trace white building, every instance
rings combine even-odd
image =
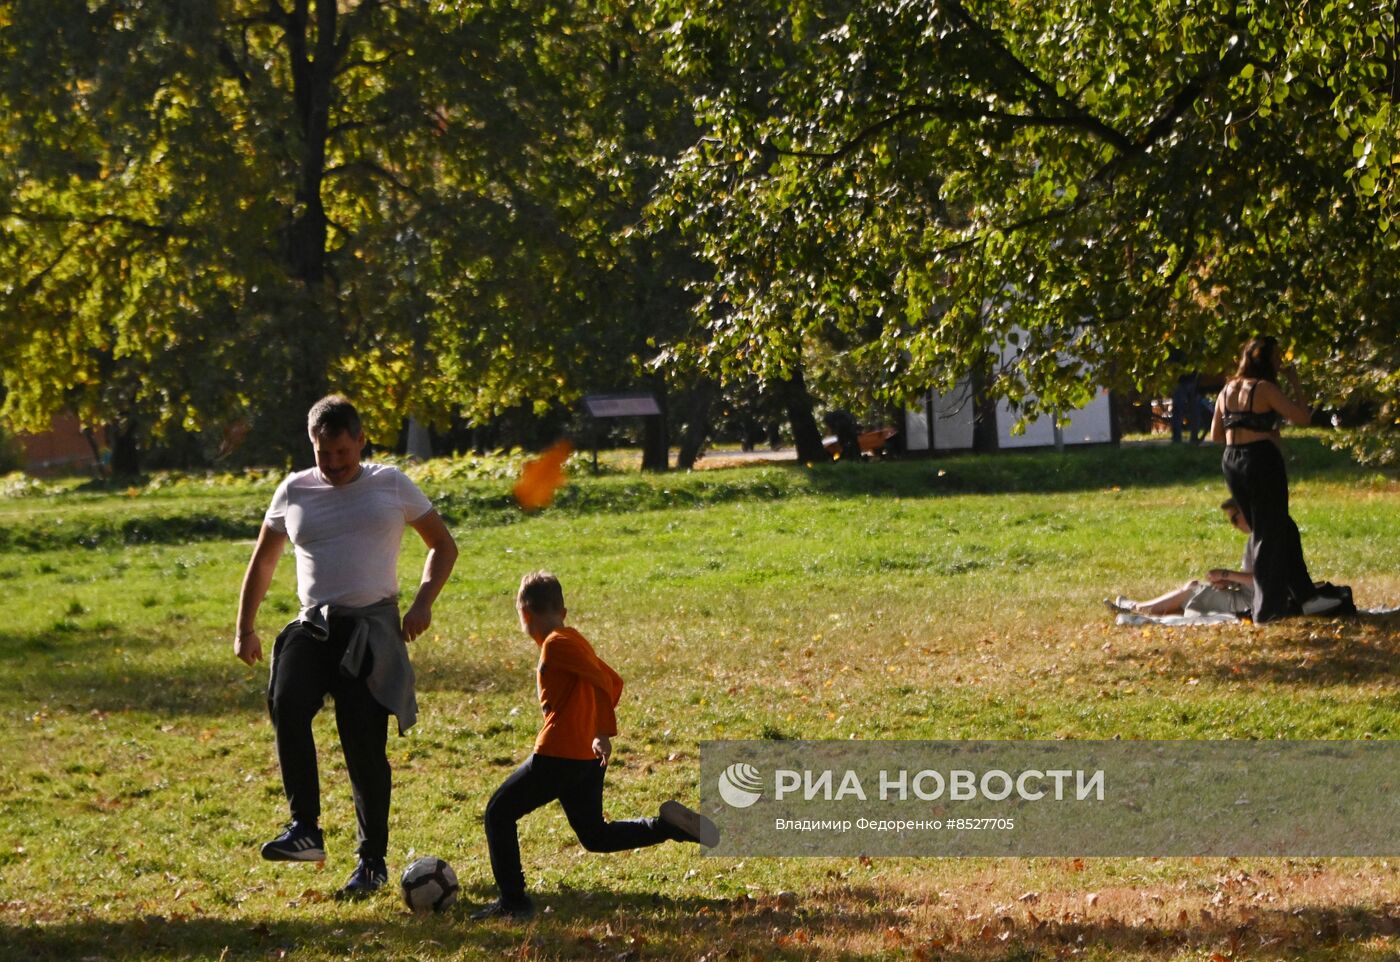
[[[1101,443],[1113,441],[1108,391],[1101,388],[1089,404],[1069,413],[1069,425],[1057,429],[1050,417],[1042,416],[1028,422],[1022,435],[1011,432],[1018,417],[1004,399],[996,402],[996,422],[999,449],[1008,449]],[[969,382],[963,379],[947,394],[929,392],[918,409],[907,410],[905,414],[905,437],[908,451],[952,451],[972,449],[974,432],[974,405]],[[932,428],[930,432],[930,412],[932,416]]]

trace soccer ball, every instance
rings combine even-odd
[[[406,868],[401,878],[401,894],[406,905],[415,912],[442,912],[455,902],[459,891],[459,884],[455,872],[447,862],[435,857],[423,857],[416,860]]]

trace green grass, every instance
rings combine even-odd
[[[656,477],[579,471],[551,510],[525,517],[508,502],[515,460],[414,468],[447,517],[464,551],[429,635],[414,644],[423,717],[409,738],[390,740],[396,779],[390,867],[430,852],[454,862],[470,904],[490,894],[480,814],[492,789],[528,751],[536,722],[532,645],[515,626],[512,592],[521,572],[548,566],[564,580],[572,620],[627,679],[607,806],[613,817],[651,813],[665,796],[697,797],[698,743],[705,738],[1400,738],[1400,647],[1395,618],[1169,631],[1115,628],[1098,601],[1107,594],[1148,595],[1239,557],[1240,542],[1219,517],[1218,450],[1136,444],[1125,448],[824,467],[759,467]],[[275,477],[164,479],[138,488],[54,491],[0,499],[0,580],[8,602],[0,633],[0,712],[12,735],[0,749],[0,958],[31,959],[702,958],[1204,959],[1222,957],[1380,960],[1396,954],[1397,863],[1373,860],[709,860],[677,845],[617,856],[582,853],[555,809],[526,818],[521,836],[528,878],[548,912],[527,925],[469,923],[463,910],[427,920],[408,916],[389,896],[353,906],[326,900],[352,867],[353,817],[332,723],[317,720],[330,859],[326,869],[261,863],[255,849],[284,816],[263,691],[266,673],[233,660],[230,633],[239,580]],[[1361,606],[1400,603],[1400,486],[1305,437],[1289,439],[1294,508],[1315,577],[1351,584]],[[294,612],[294,572],[285,559],[260,619],[266,636]],[[411,585],[423,557],[410,536],[400,570]]]

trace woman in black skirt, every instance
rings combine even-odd
[[[1211,430],[1212,440],[1226,445],[1221,464],[1228,487],[1252,529],[1251,546],[1255,584],[1252,616],[1256,624],[1311,611],[1319,602],[1305,563],[1299,531],[1289,513],[1287,475],[1279,441],[1282,420],[1304,427],[1311,420],[1311,409],[1301,401],[1302,393],[1294,368],[1284,369],[1293,397],[1287,397],[1277,382],[1280,365],[1278,344],[1274,337],[1253,338],[1244,347],[1236,374],[1225,385],[1217,397]]]

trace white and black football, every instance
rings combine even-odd
[[[439,858],[429,856],[417,859],[406,868],[401,878],[401,891],[404,902],[413,912],[442,912],[455,902],[459,892],[459,883],[455,872],[447,862]]]

